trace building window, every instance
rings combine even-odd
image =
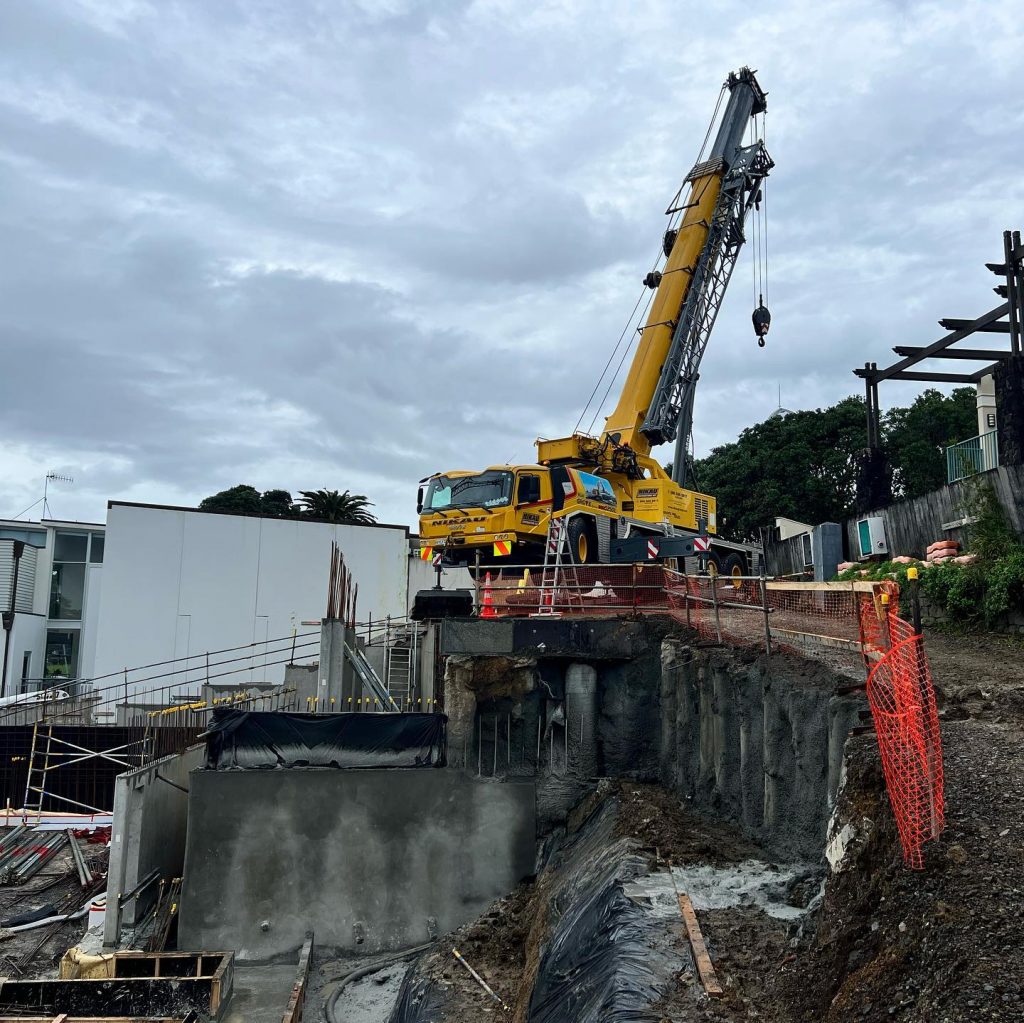
[[[68,562],[85,563],[87,550],[88,534],[69,533],[57,531],[55,539],[54,556],[54,562]]]
[[[52,574],[49,613],[50,620],[60,620],[81,621],[85,584],[85,564],[62,563],[54,563]]]
[[[90,535],[90,541],[89,562],[92,564],[101,564],[104,558],[105,536],[100,533],[94,533]]]
[[[88,534],[57,532],[55,538],[49,609],[49,619],[56,620],[81,621],[85,588],[85,566],[87,558]]]
[[[26,651],[23,653],[22,678],[23,690],[26,683],[30,681],[31,677],[31,671],[32,651]]]
[[[80,630],[51,630],[47,632],[44,675],[48,679],[77,679],[80,635]]]

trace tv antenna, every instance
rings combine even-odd
[[[50,518],[47,496],[48,487],[51,482],[57,482],[71,484],[75,483],[73,477],[52,471],[46,474],[44,482],[43,509],[43,518]]]

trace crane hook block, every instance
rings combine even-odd
[[[761,301],[757,308],[752,312],[752,322],[755,335],[757,337],[759,347],[765,347],[765,338],[769,331],[771,320],[771,315],[769,310]]]
[[[660,285],[662,278],[662,274],[658,271],[650,271],[643,280],[643,284],[648,288],[655,289]]]

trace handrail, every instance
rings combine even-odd
[[[996,468],[999,464],[998,451],[998,430],[993,430],[946,447],[947,471],[947,483],[954,483],[979,473]]]

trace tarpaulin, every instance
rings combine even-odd
[[[634,842],[616,834],[616,816],[624,811],[613,796],[597,807],[575,833],[553,848],[538,883],[536,912],[543,914],[549,925],[538,949],[539,959],[526,1014],[527,1023],[657,1023],[666,1016],[656,1007],[662,997],[677,987],[676,977],[683,968],[693,967],[683,945],[681,920],[643,907],[625,894],[624,887],[650,872],[647,862],[637,854]],[[449,994],[428,956],[409,969],[388,1023],[433,1023],[455,1017],[445,1011]],[[499,993],[509,1002],[523,997],[524,991],[507,990]],[[441,955],[452,946],[444,942]]]
[[[207,745],[207,770],[287,768],[298,767],[373,768],[391,767],[423,768],[444,766],[447,717],[443,714],[421,713],[346,713],[319,715],[273,712],[258,712],[227,708],[216,708],[210,729],[205,733]]]
[[[527,1018],[530,1023],[623,1023],[658,1022],[664,1014],[651,1007],[675,985],[674,977],[685,964],[676,949],[679,921],[659,919],[624,895],[622,885],[648,873],[649,867],[633,850],[631,841],[615,836],[616,815],[622,812],[617,800],[611,798],[598,807],[563,848],[555,852],[547,869],[554,873],[547,901],[550,933],[542,948]]]

